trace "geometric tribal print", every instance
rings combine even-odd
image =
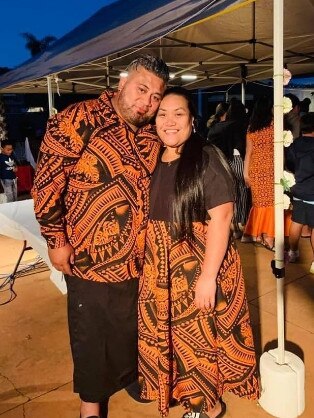
[[[41,146],[34,187],[32,193],[35,203],[35,213],[40,224],[42,234],[51,248],[59,248],[69,242],[75,250],[75,262],[73,268],[73,274],[85,279],[104,282],[118,282],[139,277],[139,271],[143,262],[146,224],[148,216],[148,193],[151,176],[157,161],[160,145],[153,126],[148,125],[138,130],[136,134],[118,117],[111,104],[112,92],[106,90],[99,98],[72,105],[49,121],[47,132]]]

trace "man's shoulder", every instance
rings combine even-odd
[[[70,105],[59,113],[58,115],[63,116],[70,115],[74,113],[78,113],[83,112],[87,110],[92,111],[92,110],[96,110],[100,107],[101,103],[99,98],[92,98],[94,99],[89,99],[78,102]]]

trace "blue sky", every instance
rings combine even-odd
[[[92,15],[98,10],[105,5],[111,3],[116,0],[11,0],[1,0],[0,48],[0,67],[5,67],[14,68],[30,58],[30,54],[25,47],[25,40],[20,34],[24,32],[29,32],[40,39],[47,35],[52,35],[59,38],[77,26]]]

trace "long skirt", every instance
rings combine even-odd
[[[140,280],[139,303],[139,375],[142,399],[158,400],[160,414],[165,417],[168,413],[169,402],[172,398],[177,399],[188,411],[205,412],[212,408],[225,391],[230,391],[241,397],[257,399],[259,394],[259,388],[253,339],[242,271],[238,252],[231,241],[228,248],[217,278],[216,306],[214,310],[198,310],[194,302],[196,282],[199,276],[205,245],[205,232],[203,224],[195,223],[194,232],[195,238],[189,242],[176,239],[171,223],[152,220],[148,225],[146,252],[143,276]]]

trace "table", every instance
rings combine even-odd
[[[1,204],[0,205],[0,234],[19,240],[26,240],[28,245],[34,249],[46,263],[51,271],[50,278],[60,291],[64,294],[66,293],[66,286],[63,274],[55,269],[51,264],[48,255],[47,243],[41,235],[39,225],[35,217],[33,206],[33,200],[29,199],[25,200]]]

